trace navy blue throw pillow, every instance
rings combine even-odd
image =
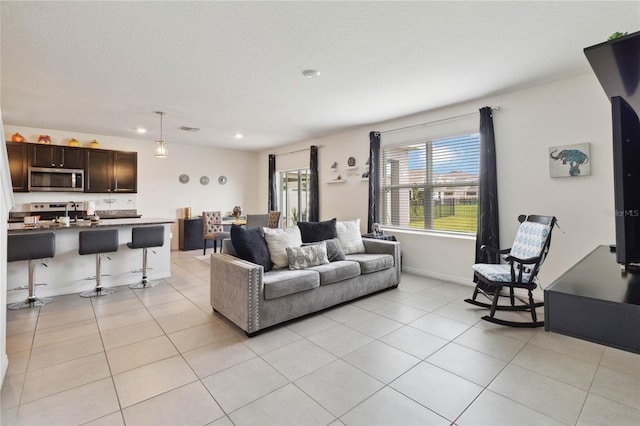
[[[239,258],[264,267],[264,272],[270,271],[273,265],[272,264],[267,244],[259,228],[246,230],[240,226],[233,224],[230,231],[231,239],[233,245]]]
[[[298,222],[297,225],[300,230],[302,241],[304,243],[309,243],[322,241],[330,239],[337,238],[336,223],[336,217],[330,220],[319,222]]]

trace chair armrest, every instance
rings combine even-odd
[[[211,254],[210,279],[210,290],[211,306],[248,333],[252,333],[260,329],[259,322],[260,302],[263,298],[263,267],[223,253]]]
[[[518,258],[514,256],[509,255],[504,257],[504,260],[510,263],[514,262],[517,263],[525,265],[538,263],[540,261],[540,257],[536,257],[523,259]]]
[[[506,254],[510,253],[511,249],[512,248],[501,249],[497,249],[491,246],[486,245],[482,245],[480,248],[481,251],[486,252],[501,254]]]

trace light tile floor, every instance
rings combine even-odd
[[[138,290],[121,287],[113,295],[85,300],[77,295],[60,296],[43,308],[7,312],[7,350],[10,364],[1,393],[1,425],[116,425],[165,424],[178,425],[328,424],[363,425],[388,424],[405,425],[506,425],[525,424],[640,425],[640,356],[538,329],[516,329],[494,325],[480,320],[485,311],[462,302],[472,288],[404,273],[400,288],[374,295],[270,330],[251,339],[224,318],[213,313],[209,304],[208,265],[196,252],[172,252],[172,277],[154,288]]]

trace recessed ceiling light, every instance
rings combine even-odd
[[[309,79],[317,78],[320,74],[321,73],[317,70],[309,69],[307,70],[303,70],[302,73],[303,76]]]
[[[243,138],[243,134],[239,133],[237,133],[233,136],[237,139],[241,139]]]
[[[140,127],[136,129],[137,132],[142,134],[146,133],[147,130],[144,128]]]

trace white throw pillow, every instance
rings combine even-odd
[[[265,240],[266,240],[271,260],[274,265],[273,269],[289,267],[289,261],[286,249],[288,247],[298,247],[302,245],[301,234],[299,228],[296,226],[289,228],[263,228]]]
[[[349,221],[336,221],[336,230],[338,239],[343,250],[344,254],[348,254],[365,253],[365,248],[362,239],[360,228],[360,218]]]

